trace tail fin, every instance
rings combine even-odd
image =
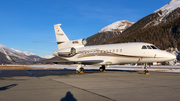
[[[62,24],[57,24],[53,26],[55,27],[54,28],[57,42],[58,46],[58,49],[61,49],[65,47],[67,42],[69,42],[69,39],[68,38],[60,27],[61,25]]]
[[[57,24],[53,26],[55,27],[54,28],[56,36],[56,40],[59,41],[65,42],[69,41],[69,40],[61,28],[60,29],[61,24]]]

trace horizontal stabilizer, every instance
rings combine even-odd
[[[60,43],[64,43],[64,41],[32,41],[35,43],[44,43],[55,42]]]

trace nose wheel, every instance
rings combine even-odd
[[[148,75],[149,73],[149,71],[148,70],[144,70],[143,73],[144,74]]]

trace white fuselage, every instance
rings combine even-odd
[[[122,43],[120,44],[115,44],[99,45],[80,47],[75,48],[76,50],[76,54],[72,56],[68,57],[69,56],[65,57],[60,56],[62,58],[66,59],[70,61],[74,61],[91,60],[103,60],[103,62],[97,64],[104,65],[116,64],[131,63],[148,63],[159,62],[163,62],[172,60],[176,58],[176,56],[172,54],[165,51],[159,50],[161,49],[152,48],[153,46],[156,47],[152,44],[146,43]],[[53,52],[53,55],[58,56],[58,52],[61,50],[58,50]],[[142,49],[143,46],[147,47],[145,48],[147,49]],[[150,45],[150,49],[149,47]]]

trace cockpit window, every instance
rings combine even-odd
[[[152,45],[144,45],[143,44],[142,49],[158,49],[156,46]]]
[[[158,49],[154,46],[150,46],[154,49]]]
[[[147,47],[148,49],[152,49],[151,48],[148,44]]]
[[[142,49],[147,49],[147,47],[146,46],[142,46]]]

